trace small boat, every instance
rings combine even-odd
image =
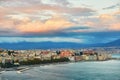
[[[17,73],[20,73],[24,71],[29,70],[29,68],[18,68],[17,71],[18,69]]]
[[[17,71],[18,74],[19,72],[19,74],[23,72]]]

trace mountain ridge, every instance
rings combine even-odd
[[[116,46],[120,46],[120,39],[116,40],[113,41],[108,43],[104,43],[90,44],[75,43],[71,42],[49,42],[51,41],[43,42],[26,42],[12,43],[0,43],[0,48],[9,49],[21,50],[30,49],[52,49],[65,48],[69,48],[76,49],[81,48],[96,47],[109,47]]]

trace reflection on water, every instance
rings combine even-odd
[[[109,61],[93,62],[84,62],[70,63],[66,64],[52,65],[40,66],[34,67],[31,69],[27,71],[20,73],[15,72],[17,71],[11,71],[5,72],[1,74],[0,75],[0,80],[120,80],[120,61],[111,60]]]

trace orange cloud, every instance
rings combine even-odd
[[[109,29],[111,30],[114,30],[119,31],[120,29],[120,23],[114,23],[112,24],[111,25]]]
[[[102,22],[106,22],[112,20],[114,20],[114,16],[109,14],[101,14],[103,15],[99,15],[101,16],[99,17]]]
[[[119,11],[117,11],[113,14],[116,15],[120,15],[120,9]]]
[[[17,29],[21,32],[26,33],[30,33],[31,32],[36,33],[40,32],[38,33],[44,33],[54,31],[62,30],[63,29],[68,28],[74,25],[74,24],[65,19],[61,17],[54,17],[44,22],[38,21],[33,21],[26,23],[24,23],[17,25]]]
[[[0,28],[12,29],[14,26],[12,25],[14,25],[13,21],[8,19],[9,20],[4,19],[0,19]]]
[[[89,21],[85,23],[86,25],[87,26],[92,27],[96,24],[93,22]]]
[[[106,29],[117,30],[119,28],[118,24],[114,24],[119,22],[118,17],[117,19],[115,15],[118,15],[120,12],[113,13],[109,14],[101,14],[98,19],[98,17],[89,19],[85,20],[77,21],[73,23],[66,19],[65,16],[67,16],[66,17],[72,21],[76,18],[75,14],[78,17],[82,15],[84,16],[87,15],[87,16],[91,14],[96,11],[93,10],[88,8],[80,7],[68,7],[55,5],[41,4],[40,2],[40,5],[36,4],[31,5],[30,3],[28,6],[24,5],[21,7],[22,6],[17,6],[13,7],[14,6],[10,5],[11,7],[0,7],[0,29],[5,27],[7,29],[12,29],[17,31],[21,33],[31,33],[29,32],[37,33],[35,32],[43,33],[56,31],[64,29],[69,28],[72,26],[89,26],[90,28],[91,29],[86,29],[86,31],[84,30],[80,30],[81,32],[92,31],[101,31]],[[44,10],[46,14],[50,15],[50,17],[55,14],[63,15],[64,17],[59,16],[55,16],[50,19],[47,20],[43,22],[39,20],[37,19],[39,18],[43,15],[44,16]],[[64,13],[69,15],[64,15],[65,14]],[[51,11],[51,13],[48,12]],[[68,16],[71,15],[70,16],[70,18]],[[73,19],[71,19],[72,18],[73,16]],[[37,18],[36,16],[37,14]],[[33,15],[35,16],[32,16]],[[33,19],[30,19],[31,18]]]

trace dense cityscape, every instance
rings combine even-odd
[[[111,53],[105,50],[106,49],[100,49],[99,47],[99,50],[95,49],[64,49],[42,50],[37,49],[33,50],[7,50],[1,49],[0,52],[0,63],[2,68],[6,68],[18,66],[25,65],[43,64],[50,63],[68,62],[86,61],[103,61],[111,59]]]

